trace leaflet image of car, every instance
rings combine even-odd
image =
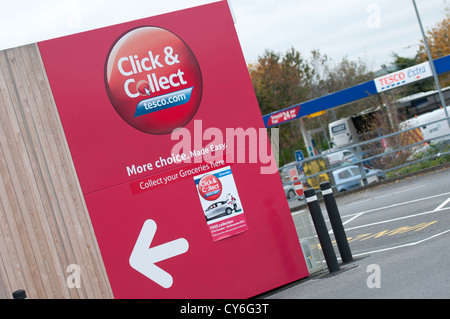
[[[235,213],[238,209],[238,207],[236,203],[236,200],[231,194],[227,194],[226,200],[222,201],[218,201],[212,204],[206,209],[204,213],[207,221],[225,215],[231,215],[235,210]]]

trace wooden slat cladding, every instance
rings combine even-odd
[[[37,44],[32,44],[0,52],[0,218],[0,298],[11,298],[11,292],[25,288],[28,298],[113,298],[113,296],[76,174]],[[81,288],[68,288],[67,279],[73,272],[66,267],[74,263],[80,267]]]

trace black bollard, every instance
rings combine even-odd
[[[330,182],[326,181],[320,183],[320,186],[330,221],[334,234],[336,241],[343,263],[349,262],[353,260],[352,254],[350,249],[345,231],[342,222],[338,208],[332,191]]]
[[[335,272],[340,270],[336,255],[333,248],[332,244],[322,213],[320,206],[318,202],[315,190],[311,188],[307,188],[304,192],[308,207],[316,230],[328,268],[330,273]]]
[[[26,293],[25,290],[21,289],[19,290],[17,290],[12,293],[13,299],[27,299]]]

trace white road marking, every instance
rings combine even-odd
[[[354,220],[364,214],[377,211],[400,206],[409,204],[438,197],[448,195],[450,195],[450,192],[446,192],[448,193],[444,193],[426,197],[408,201],[394,204],[386,206],[376,208],[365,211],[359,213],[343,216],[341,217],[343,218],[351,216],[355,216],[342,223],[344,225]],[[445,206],[444,204],[442,207]]]
[[[351,218],[342,223],[345,225],[365,214],[378,211],[410,204],[443,196],[450,195],[450,191],[445,193],[439,194],[390,205],[376,208],[357,213],[342,216],[342,218],[346,218],[351,217]],[[357,226],[344,229],[347,231],[395,221],[430,214],[447,210],[450,210],[450,207],[444,207],[450,203],[450,197],[433,210],[386,220],[381,221],[364,225]],[[371,251],[352,255],[354,257],[362,256],[407,247],[414,246],[422,243],[450,232],[450,229],[439,233],[420,240],[415,242],[400,245]],[[357,202],[355,204],[382,198],[404,192],[424,186],[426,184],[423,184],[396,192],[395,193],[383,195],[369,199]],[[305,212],[307,210],[302,210],[291,214],[294,216]],[[352,205],[353,203],[347,205]]]
[[[446,200],[436,208],[435,209],[434,211],[438,211],[443,209],[443,207],[444,207],[450,202],[450,198],[449,198]]]
[[[419,216],[424,215],[430,214],[447,210],[450,210],[450,207],[444,207],[450,202],[450,198],[448,198],[433,210],[423,212],[405,216],[381,221],[373,223],[357,226],[351,228],[347,228],[346,231],[386,223]],[[415,242],[385,248],[362,253],[352,255],[355,257],[377,253],[407,247],[414,246],[429,240],[445,234],[450,232],[450,229],[439,233],[420,240]],[[450,193],[445,193],[418,199],[410,201],[379,208],[370,210],[356,214],[350,219],[346,222],[349,222],[355,219],[365,213],[402,205],[406,205],[407,204],[438,197],[441,196],[447,195]]]
[[[445,210],[450,210],[450,207],[446,207],[448,208],[443,208],[439,210],[435,210],[423,212],[415,214],[405,216],[391,219],[381,221],[363,225],[353,227],[344,229],[347,230],[345,231],[352,230],[367,227],[381,224],[399,220],[406,219],[429,214],[434,213]]]
[[[389,196],[397,195],[397,194],[405,192],[418,188],[425,186],[427,184],[423,184],[419,185],[402,190],[398,191],[396,191],[393,193],[383,195],[375,197],[373,198],[376,199],[383,198]]]
[[[433,235],[424,239],[420,240],[419,241],[401,245],[395,246],[377,250],[366,252],[358,254],[353,254],[353,257],[357,257],[359,256],[377,253],[396,249],[401,248],[418,245],[419,244],[424,242],[442,235],[446,233],[450,232],[450,229],[434,235]]]
[[[427,184],[423,184],[416,186],[401,190],[396,192],[378,196],[372,198],[366,199],[352,203],[348,204],[349,205],[358,204],[382,198],[399,194],[400,193],[406,192],[411,190],[425,186]]]
[[[305,210],[300,210],[300,211],[290,214],[293,216],[306,212],[305,211]]]
[[[343,225],[344,225],[352,221],[360,216],[364,214],[364,212],[360,212],[362,213],[355,214],[355,216],[353,216],[353,217],[349,219],[344,222],[343,221]]]

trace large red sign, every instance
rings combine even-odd
[[[265,129],[226,0],[211,4],[38,43],[109,279],[116,298],[247,298],[306,276],[308,272],[274,161]]]

